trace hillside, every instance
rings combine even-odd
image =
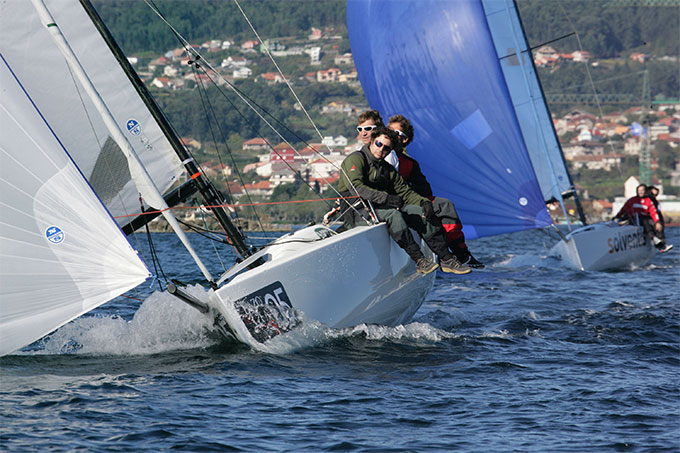
[[[256,38],[235,3],[228,1],[153,1],[178,32],[201,49],[201,55],[220,71],[222,86],[207,84],[205,98],[195,89],[197,82],[183,58],[178,40],[144,1],[140,0],[92,0],[126,55],[138,57],[137,68],[181,136],[196,139],[203,145],[197,159],[208,166],[220,161],[240,169],[258,160],[257,152],[241,151],[243,141],[262,136],[273,145],[285,140],[300,149],[325,137],[353,140],[356,113],[368,107],[353,68],[345,23],[345,2],[341,0],[317,1],[277,1],[243,0],[239,2],[263,40],[282,49],[276,60],[318,128],[314,128],[285,84],[276,81],[276,70],[261,48],[245,46]],[[517,0],[528,40],[535,52],[546,45],[564,57],[583,50],[590,55],[585,63],[563,58],[552,64],[537,67],[552,112],[572,129],[560,135],[564,149],[568,145],[577,159],[590,159],[592,154],[622,154],[626,137],[610,134],[611,124],[586,125],[599,140],[584,148],[577,142],[574,128],[587,127],[568,119],[573,111],[588,112],[600,117],[652,104],[654,100],[680,98],[679,48],[680,6],[627,6],[634,3],[651,4],[654,0],[568,1]],[[619,158],[614,168],[591,162],[588,167],[571,167],[575,183],[591,189],[590,196],[611,198],[619,192],[624,179],[638,171],[637,154]],[[658,176],[668,183],[678,153],[665,141],[653,144],[652,155]],[[268,120],[276,123],[281,135],[275,135],[255,113],[242,105],[228,85],[233,86],[254,102]],[[251,171],[242,183],[264,183],[266,177]],[[275,192],[272,197],[310,197],[295,190]],[[644,119],[637,116],[625,115],[619,126]],[[615,145],[602,146],[604,136],[611,137]],[[218,154],[229,148],[234,160]],[[593,91],[598,92],[599,107],[594,104]],[[672,133],[678,127],[675,121],[667,126]],[[319,50],[317,61],[312,57],[311,49]]]

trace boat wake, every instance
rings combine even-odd
[[[115,315],[81,317],[64,326],[24,353],[35,355],[81,354],[86,355],[149,355],[184,350],[212,348],[231,340],[217,334],[213,320],[165,292],[155,292],[147,298],[129,321]],[[354,327],[335,329],[305,317],[303,313],[298,313],[301,318],[299,325],[292,330],[262,342],[252,339],[246,343],[255,351],[269,354],[284,355],[342,340],[360,338],[371,341],[414,342],[435,343],[458,336],[445,329],[434,327],[425,319],[394,327],[362,324]],[[206,299],[209,293],[199,285],[186,289],[197,298]],[[233,312],[234,319],[228,319],[231,326],[242,323],[238,313]]]
[[[203,314],[185,304],[181,303],[173,296],[167,293],[158,291],[148,296],[129,322],[118,316],[101,316],[81,317],[62,327],[41,342],[42,348],[28,352],[34,354],[81,354],[104,355],[147,355],[179,350],[207,348],[220,342],[212,334],[212,321]],[[196,285],[190,292],[205,292],[200,286]]]
[[[528,267],[541,268],[553,268],[561,266],[562,261],[557,257],[550,254],[545,255],[529,254],[517,254],[519,255],[510,254],[501,259],[497,262],[491,264],[501,268],[524,268]]]

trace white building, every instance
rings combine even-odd
[[[237,69],[233,71],[232,75],[234,79],[245,79],[251,76],[252,75],[252,71],[251,69],[246,67],[242,67]]]
[[[639,155],[643,145],[643,141],[636,137],[631,137],[625,141],[624,146],[624,154],[631,155]]]
[[[346,54],[336,56],[334,59],[334,64],[339,65],[349,65],[353,63],[352,53],[344,53]]]
[[[325,159],[317,159],[309,164],[310,173],[312,177],[317,178],[327,178],[335,171],[338,169],[330,162]]]
[[[179,72],[178,68],[168,65],[170,66],[165,66],[163,70],[163,74],[168,77],[173,77],[177,76]]]
[[[587,128],[583,128],[579,133],[577,139],[580,142],[587,142],[592,141],[592,134]]]
[[[321,47],[318,47],[314,46],[316,47],[311,47],[308,51],[308,52],[310,56],[310,63],[313,65],[318,65],[320,64],[321,52]]]
[[[333,142],[334,142],[333,146],[336,147],[343,147],[347,146],[348,142],[347,138],[341,135],[334,137]]]

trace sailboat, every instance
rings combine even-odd
[[[0,355],[8,354],[43,337],[60,326],[139,285],[149,276],[148,268],[125,237],[161,213],[186,248],[205,278],[205,296],[192,295],[174,283],[167,282],[167,290],[212,318],[216,329],[234,339],[259,348],[270,339],[311,319],[336,328],[368,323],[397,325],[408,321],[422,304],[433,284],[434,274],[420,275],[406,253],[391,239],[384,224],[371,221],[341,234],[319,223],[281,237],[259,249],[250,245],[224,208],[225,201],[193,159],[128,62],[92,5],[86,0],[33,0],[1,3],[0,54],[1,59],[0,142],[3,164],[0,168]],[[219,277],[214,277],[188,240],[170,208],[199,192],[238,253],[238,262]],[[424,244],[423,253],[433,256]]]
[[[566,165],[534,65],[515,2],[511,0],[407,0],[375,1],[347,1],[347,20],[350,42],[360,80],[370,106],[385,115],[402,114],[412,122],[416,136],[408,151],[418,160],[436,195],[453,200],[463,222],[465,237],[475,238],[528,229],[553,228],[561,238],[551,250],[573,268],[588,271],[600,271],[643,265],[656,253],[651,241],[639,226],[606,221],[588,225]],[[554,225],[546,204],[559,204],[568,223],[569,218],[564,199],[574,198],[582,226],[568,225],[569,232],[565,234]]]

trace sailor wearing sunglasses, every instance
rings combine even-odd
[[[360,146],[356,149],[361,149],[361,146],[366,145],[370,142],[372,131],[379,126],[384,126],[383,120],[380,114],[377,110],[367,110],[360,114],[357,121],[358,125],[356,129],[358,133],[357,140]],[[399,160],[395,151],[394,150],[384,157],[386,162],[390,164],[399,172]]]
[[[385,126],[379,112],[375,110],[367,110],[360,114],[357,121],[357,140],[360,144],[360,146],[366,145],[370,142],[372,130],[373,131],[379,126]]]
[[[397,143],[398,135],[383,126],[378,126],[371,133],[370,140],[361,149],[351,154],[343,161],[339,189],[343,196],[358,195],[364,200],[372,203],[378,220],[386,222],[390,235],[407,253],[416,262],[416,268],[419,273],[426,274],[436,270],[437,264],[425,257],[412,235],[409,227],[417,231],[431,249],[439,258],[441,269],[445,272],[461,274],[470,272],[470,268],[461,265],[451,253],[447,246],[443,227],[434,215],[432,203],[409,188],[393,167],[383,159],[392,151],[392,143]],[[352,228],[357,220],[354,211],[350,209],[344,214],[345,228]]]
[[[441,222],[446,234],[446,239],[450,250],[460,262],[474,268],[483,268],[484,264],[476,259],[468,249],[462,229],[462,223],[453,203],[448,199],[434,196],[430,185],[422,171],[417,161],[406,153],[406,146],[413,142],[414,129],[409,120],[402,115],[394,115],[389,119],[388,128],[398,134],[398,142],[394,143],[397,159],[397,165],[389,161],[394,167],[410,188],[420,195],[428,199],[432,202],[436,216]]]

